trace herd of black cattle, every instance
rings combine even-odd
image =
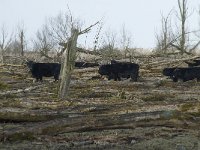
[[[110,64],[100,65],[97,63],[79,62],[75,62],[75,68],[83,68],[94,67],[98,66],[99,68],[98,73],[102,76],[106,76],[109,80],[113,79],[116,81],[120,81],[122,77],[123,78],[131,78],[132,81],[137,81],[139,76],[139,65],[134,63],[128,62],[121,62],[113,60],[112,60]],[[175,82],[176,82],[180,79],[184,82],[195,79],[197,79],[197,81],[200,81],[200,67],[198,67],[200,64],[200,60],[193,60],[193,62],[186,62],[188,65],[188,67],[180,67],[164,68],[163,71],[163,75],[167,76]],[[27,65],[30,70],[32,77],[36,78],[37,81],[42,81],[43,76],[44,77],[49,77],[53,76],[56,82],[59,78],[61,68],[61,64],[57,63],[39,63],[32,61],[27,61]]]

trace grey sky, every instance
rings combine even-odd
[[[119,35],[123,24],[125,24],[126,29],[132,34],[133,40],[133,45],[137,47],[141,47],[148,48],[155,46],[155,31],[160,29],[161,11],[165,16],[173,8],[177,8],[177,0],[0,0],[0,25],[5,24],[9,30],[13,29],[21,22],[23,22],[26,29],[27,35],[29,37],[33,37],[35,32],[38,30],[45,21],[45,18],[58,15],[58,13],[67,11],[67,5],[69,6],[71,11],[74,16],[79,18],[84,21],[84,26],[86,27],[94,23],[104,17],[104,30],[111,29]],[[200,19],[200,17],[196,14],[200,4],[200,0],[188,0],[189,6],[191,9],[191,13],[194,9],[194,14],[190,17],[190,30],[192,30],[199,27],[198,22]],[[85,35],[80,38],[84,39]],[[89,35],[87,36],[94,36],[93,34]],[[90,39],[87,43],[91,43]]]

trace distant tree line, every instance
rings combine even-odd
[[[189,55],[194,54],[195,50],[196,50],[200,43],[200,28],[192,31],[188,28],[189,24],[188,22],[189,16],[190,18],[192,14],[189,10],[188,1],[186,0],[177,0],[177,4],[178,8],[177,10],[172,9],[166,17],[162,13],[161,16],[161,23],[162,25],[160,33],[156,33],[156,38],[157,42],[156,49],[155,49],[157,53],[165,54],[174,53],[175,51],[181,54],[181,55],[185,54]],[[177,23],[179,24],[174,24],[175,28],[175,31],[172,25],[172,15],[175,15]],[[200,19],[200,8],[199,10],[199,21]],[[196,41],[191,41],[196,37]]]
[[[6,54],[11,54],[17,56],[24,56],[26,51],[34,51],[40,54],[40,56],[52,61],[60,61],[62,54],[64,51],[64,43],[69,40],[71,34],[71,30],[75,27],[80,30],[83,24],[79,18],[74,19],[70,11],[67,13],[61,13],[54,17],[49,17],[42,27],[36,32],[34,37],[30,40],[27,39],[26,32],[25,28],[23,24],[18,25],[17,29],[13,33],[8,31],[5,25],[1,25],[0,32],[0,62],[3,63],[4,62],[3,57]],[[164,54],[174,53],[185,54],[193,54],[199,45],[200,43],[200,36],[199,32],[200,28],[190,32],[188,19],[191,15],[187,0],[177,0],[177,10],[173,9],[165,16],[164,14],[161,14],[161,30],[156,33],[156,40],[155,53]],[[128,58],[131,62],[134,57],[136,48],[134,47],[134,43],[131,32],[126,29],[125,25],[122,26],[121,30],[118,35],[114,30],[110,29],[104,32],[103,29],[103,23],[101,20],[96,26],[96,33],[94,39],[93,45],[88,51],[85,47],[81,47],[82,52],[96,54],[103,59],[108,60],[115,59]],[[195,37],[197,41],[193,42],[191,37]],[[200,21],[200,10],[199,13],[199,19]],[[175,16],[173,21],[172,16]],[[173,24],[175,21],[177,24]]]

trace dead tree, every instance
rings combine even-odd
[[[98,22],[82,31],[80,31],[76,28],[72,28],[74,27],[72,26],[71,36],[67,42],[66,43],[62,43],[63,47],[62,51],[64,55],[64,61],[61,65],[61,69],[60,76],[61,80],[60,82],[58,96],[60,99],[64,99],[68,95],[68,91],[70,82],[71,74],[73,70],[75,62],[76,56],[76,48],[78,36],[82,34],[86,33],[90,31],[92,27],[99,23],[100,22]]]
[[[72,71],[74,67],[74,64],[76,56],[76,46],[79,33],[80,32],[76,29],[73,29],[72,31],[72,35],[69,40],[66,44],[66,52],[64,58],[65,56],[64,60],[64,64],[63,62],[62,67],[60,74],[61,74],[60,77],[61,78],[60,85],[59,93],[57,94],[59,94],[59,98],[62,99],[66,97],[70,82],[71,74]]]
[[[25,36],[24,33],[25,35],[24,30],[21,26],[21,29],[19,26],[19,34],[18,32],[20,46],[21,56],[24,56],[25,42]]]

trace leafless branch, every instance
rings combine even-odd
[[[79,35],[84,34],[90,31],[92,27],[93,27],[100,23],[98,20],[97,22],[83,30],[79,32]]]

